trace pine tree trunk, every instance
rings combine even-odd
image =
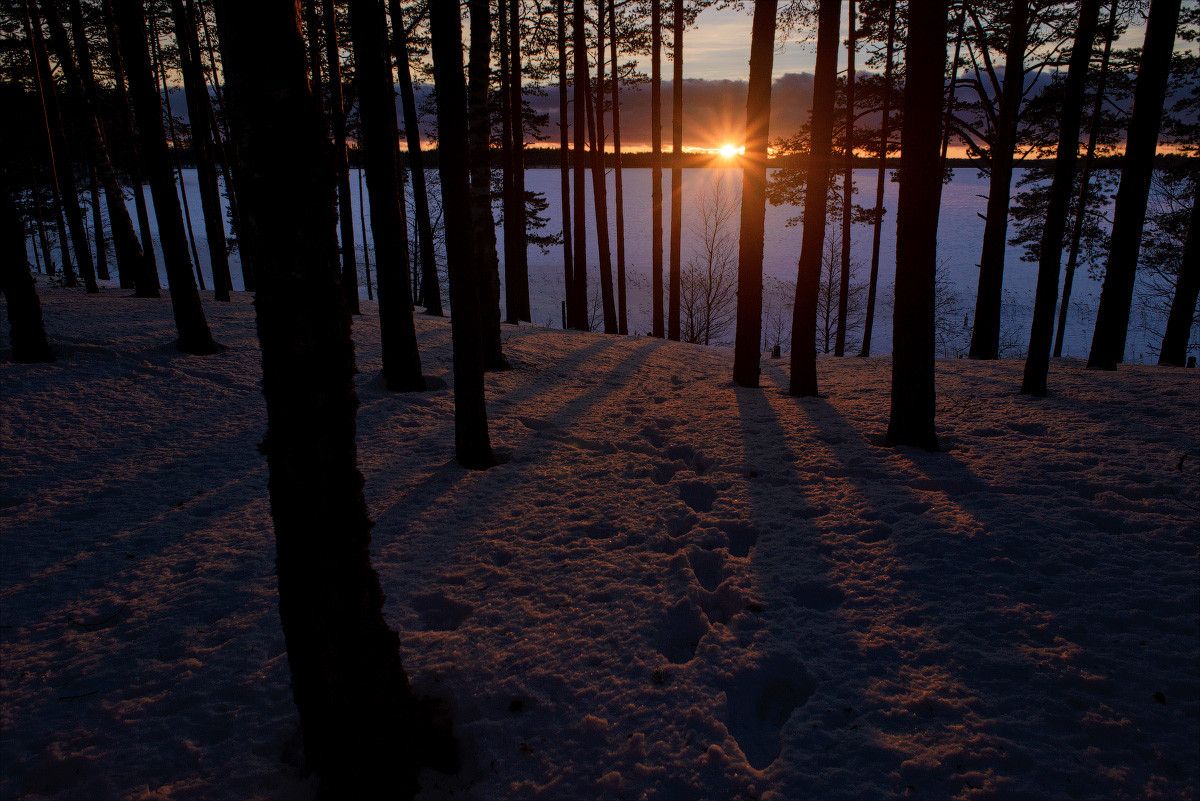
[[[357,175],[359,206],[359,229],[363,243],[364,257],[364,271],[367,299],[374,301],[371,274],[370,244],[368,242],[365,212],[366,203],[364,197],[363,177],[364,169],[360,166],[357,170]],[[359,157],[361,163],[361,153]]]
[[[356,315],[360,313],[354,223],[346,140],[346,119],[341,72],[341,60],[334,0],[322,0],[329,89],[330,122],[333,134],[338,203],[338,218],[340,230],[342,281],[349,311]]]
[[[1197,300],[1200,295],[1200,192],[1198,187],[1193,189],[1192,212],[1173,300],[1160,350],[1159,365],[1185,367],[1191,331],[1197,314]]]
[[[400,659],[398,637],[383,620],[383,593],[369,557],[370,528],[357,461],[355,434],[354,348],[337,260],[334,215],[334,162],[323,129],[319,101],[310,93],[296,3],[283,0],[217,0],[227,69],[235,140],[249,166],[243,200],[256,227],[257,313],[268,429],[263,445],[267,458],[272,517],[275,525],[280,612],[306,755],[319,777],[322,798],[411,798],[416,791],[423,746],[430,740]]]
[[[514,324],[523,321],[531,321],[528,273],[527,238],[527,217],[525,203],[524,130],[522,115],[523,106],[520,4],[519,0],[510,0],[507,5],[508,13],[509,90],[510,148],[510,170],[511,216],[506,215],[504,228],[505,242],[505,289],[507,322]]]
[[[409,62],[407,35],[399,0],[388,0],[393,28],[393,47],[397,70],[412,183],[421,273],[421,301],[428,315],[443,316],[440,282],[437,271],[433,229],[429,208],[421,135]]]
[[[586,13],[584,0],[574,0],[572,25],[573,41],[573,103],[574,149],[572,154],[574,174],[573,181],[573,236],[575,273],[572,281],[574,314],[577,329],[587,331],[590,327],[588,311],[585,190],[586,161],[584,156],[586,144],[586,115],[588,84],[586,33]]]
[[[56,360],[46,338],[35,280],[30,272],[26,254],[23,224],[17,211],[8,176],[0,176],[0,277],[0,292],[4,297],[10,328],[11,357],[14,362],[23,363],[49,362]]]
[[[94,163],[88,163],[88,177],[92,219],[93,237],[93,242],[96,255],[95,264],[96,273],[99,280],[110,280],[110,275],[107,260],[107,240],[104,231],[100,197],[101,193],[98,172]]]
[[[1006,249],[1012,174],[1015,160],[1016,136],[1025,78],[1024,59],[1029,25],[1028,21],[1029,7],[1027,0],[1013,0],[1010,17],[1002,95],[996,121],[996,133],[990,152],[990,181],[970,354],[971,358],[989,360],[998,358],[999,352],[1004,262]]]
[[[1087,366],[1091,369],[1115,370],[1118,363],[1123,361],[1138,258],[1153,170],[1153,164],[1170,73],[1170,63],[1180,11],[1181,0],[1152,0],[1150,8],[1135,90],[1133,110],[1126,138],[1126,149],[1114,209],[1108,262]]]
[[[573,258],[569,138],[567,87],[568,74],[567,65],[565,0],[556,0],[558,64],[558,92],[560,143],[559,163],[560,175],[560,190],[562,210],[562,227],[564,278],[564,307],[566,311],[565,328],[578,328],[574,315],[573,282],[575,269]]]
[[[684,8],[683,0],[674,0],[673,5],[672,55],[673,67],[672,92],[672,146],[670,236],[670,256],[668,290],[668,338],[675,341],[680,339],[682,217],[683,79],[683,54]]]
[[[611,244],[608,221],[607,185],[604,161],[604,143],[605,137],[603,116],[604,94],[604,18],[605,0],[599,0],[597,7],[597,65],[596,84],[585,94],[588,104],[588,123],[592,154],[593,207],[596,224],[603,319],[605,334],[616,334],[618,330],[613,284]]]
[[[843,205],[842,212],[839,295],[834,352],[835,356],[845,356],[848,307],[850,286],[853,204],[854,132],[855,122],[855,79],[856,31],[855,0],[847,0],[848,29],[847,50],[846,113],[844,137],[845,163],[843,178]]]
[[[214,118],[206,82],[201,69],[196,22],[190,8],[190,2],[186,8],[183,0],[170,0],[185,87],[185,96],[188,107],[193,154],[196,161],[198,182],[215,297],[219,301],[229,301],[232,287],[223,207],[221,201],[214,151],[215,143],[212,122]]]
[[[651,4],[652,63],[651,80],[651,127],[652,213],[652,332],[654,337],[661,338],[665,337],[664,315],[663,248],[662,135],[661,65],[662,41],[661,0],[654,0]]]
[[[1074,181],[1083,111],[1085,83],[1098,23],[1100,0],[1081,0],[1080,11],[1062,98],[1058,108],[1060,122],[1059,139],[1039,249],[1039,267],[1032,324],[1021,392],[1036,396],[1045,396],[1047,392],[1047,377],[1052,340],[1059,278],[1062,244]]]
[[[371,228],[375,246],[384,380],[388,389],[396,391],[422,391],[425,387],[414,327],[411,286],[408,269],[407,227],[403,199],[403,186],[397,151],[398,134],[393,83],[387,44],[387,31],[382,0],[352,0],[349,4],[362,129],[360,151],[364,158],[370,204]]]
[[[877,292],[883,222],[885,213],[884,202],[887,162],[891,131],[891,100],[894,89],[893,59],[895,39],[897,0],[890,0],[887,37],[885,46],[884,95],[882,104],[879,148],[880,152],[877,166],[875,216],[873,227],[872,252],[863,340],[859,353],[860,357],[870,357]]]
[[[945,52],[947,0],[910,0],[905,62],[906,68],[901,139],[901,179],[898,202],[891,405],[886,441],[888,445],[908,445],[936,451],[938,445],[935,427],[935,289],[937,234],[942,178],[938,136],[943,114],[941,89],[945,78]]]
[[[455,408],[455,441],[457,462],[467,468],[483,469],[496,464],[490,445],[485,395],[478,286],[479,282],[474,255],[468,167],[470,156],[467,134],[467,100],[463,74],[460,11],[457,3],[435,2],[430,5],[430,21],[440,149],[439,170],[444,201],[448,273],[451,293]]]
[[[755,387],[759,386],[762,318],[762,280],[766,193],[766,168],[768,151],[773,61],[775,43],[777,0],[759,0],[754,7],[746,114],[739,238],[737,308],[733,380],[738,386]]]
[[[140,155],[149,179],[164,258],[178,337],[176,347],[183,352],[200,355],[218,352],[220,348],[212,339],[191,271],[181,210],[172,173],[163,130],[161,101],[155,86],[146,46],[147,30],[142,0],[115,0],[115,19],[137,125]]]
[[[608,0],[612,70],[612,113],[614,156],[614,174],[617,268],[617,314],[618,334],[628,335],[624,217],[624,208],[621,139],[618,48],[615,0]]]
[[[494,219],[492,209],[490,148],[491,116],[489,106],[489,87],[491,75],[491,30],[490,0],[470,0],[471,37],[469,54],[468,117],[471,156],[470,171],[470,200],[473,220],[474,252],[480,279],[479,283],[481,330],[484,365],[486,370],[507,370],[509,365],[503,353],[500,326],[500,297],[499,264]]]
[[[951,63],[949,84],[946,91],[946,105],[942,128],[941,151],[941,163],[944,171],[948,155],[949,143],[952,131],[953,115],[956,102],[956,96],[959,64],[965,26],[968,4],[964,1],[961,6],[956,25],[957,30]]]
[[[827,203],[832,157],[832,138],[841,0],[820,0],[818,12],[818,35],[810,129],[810,143],[803,215],[803,239],[798,268],[791,337],[791,370],[789,393],[795,396],[816,396],[818,392],[815,333],[827,213]]]

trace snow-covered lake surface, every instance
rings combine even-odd
[[[767,362],[763,390],[734,389],[728,349],[505,326],[506,351],[517,368],[486,379],[493,440],[510,461],[483,473],[452,464],[452,392],[394,395],[381,389],[376,306],[356,319],[359,450],[388,622],[400,632],[403,658],[419,690],[451,699],[464,767],[460,776],[423,775],[424,798],[547,799],[1193,799],[1200,779],[1198,480],[1200,371],[1129,365],[1114,373],[1087,371],[1074,359],[1053,363],[1050,399],[1018,396],[1021,362],[939,361],[938,424],[945,453],[884,449],[890,367],[887,358],[819,360],[824,398],[799,401],[783,395],[784,364]],[[278,615],[265,460],[255,446],[265,433],[259,354],[249,296],[204,306],[225,353],[199,359],[174,352],[170,303],[107,289],[99,296],[42,287],[48,331],[63,355],[55,365],[0,364],[4,419],[0,434],[0,797],[40,799],[313,799],[314,788],[296,768],[296,720]],[[417,317],[424,371],[452,382],[448,322]]]
[[[940,269],[957,318],[973,316],[988,183],[972,168],[957,168],[943,192],[939,231]],[[631,332],[644,333],[651,327],[651,172],[645,168],[624,170],[627,265],[629,277],[629,323]],[[1007,356],[1022,357],[1028,340],[1036,278],[1036,264],[1021,261],[1021,247],[1009,245],[1005,268],[1002,342]],[[790,291],[776,282],[794,282],[802,229],[786,224],[799,213],[796,207],[770,206],[767,212],[764,266],[768,292],[790,304]],[[560,326],[563,277],[560,245],[545,253],[532,246],[529,250],[531,307],[534,323]],[[714,184],[722,182],[735,196],[740,195],[740,170],[729,168],[684,169],[683,262],[700,252],[697,231],[700,205]],[[881,294],[873,337],[873,352],[887,354],[891,349],[892,324],[888,297],[894,278],[896,183],[886,182],[879,286]],[[1139,280],[1125,358],[1132,362],[1155,361],[1166,317],[1147,291],[1143,274]],[[1064,356],[1087,357],[1101,284],[1081,269],[1076,277],[1064,344]],[[561,227],[559,172],[554,169],[527,170],[527,190],[543,192],[548,203],[546,233],[557,233]],[[195,170],[183,171],[198,249],[207,286],[212,286]],[[870,264],[872,229],[867,225],[855,225],[852,234],[855,281],[866,282]],[[588,197],[590,287],[598,293],[598,261],[589,175]],[[855,174],[858,204],[874,206],[875,171],[860,168]],[[351,181],[360,272],[363,266],[358,170],[354,170]],[[609,171],[610,228],[615,232],[614,175]],[[955,326],[950,333],[962,348],[969,342],[969,329]],[[669,223],[669,172],[664,172],[665,224]],[[234,286],[242,286],[237,254],[233,254]],[[830,223],[831,236],[840,233],[839,221]],[[432,189],[436,192],[436,171],[428,172]],[[366,216],[370,241],[369,203]],[[1024,171],[1017,170],[1014,187]],[[736,237],[736,214],[731,232]]]

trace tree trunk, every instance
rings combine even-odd
[[[1153,164],[1170,73],[1170,62],[1180,10],[1181,0],[1152,0],[1150,8],[1135,90],[1133,110],[1126,138],[1126,149],[1115,204],[1108,262],[1087,366],[1091,369],[1113,370],[1123,360],[1139,251],[1153,169]]]
[[[759,0],[754,7],[746,113],[739,237],[736,327],[733,381],[741,387],[759,386],[762,318],[762,285],[766,192],[766,167],[768,152],[773,60],[775,43],[777,0]]]
[[[306,755],[320,777],[322,798],[413,797],[427,734],[400,658],[398,637],[383,620],[383,593],[369,557],[370,525],[357,464],[355,433],[354,349],[337,261],[334,221],[334,164],[324,133],[319,104],[308,88],[297,3],[276,0],[251,3],[217,0],[231,90],[234,137],[249,169],[243,199],[256,228],[258,292],[255,305],[263,360],[263,383],[268,429],[262,448],[267,457],[272,517],[275,525],[280,612]]]
[[[827,212],[827,203],[832,157],[832,138],[841,0],[820,0],[818,15],[818,33],[810,130],[810,152],[808,160],[803,219],[802,245],[798,268],[791,337],[791,370],[789,393],[795,396],[816,396],[818,392],[815,332]]]
[[[425,388],[413,319],[411,284],[408,269],[407,225],[403,200],[403,186],[396,145],[398,138],[394,90],[387,44],[387,31],[382,0],[352,0],[349,4],[362,129],[360,148],[364,158],[370,204],[371,228],[375,246],[384,380],[388,389],[396,391],[421,391]]]
[[[189,4],[186,8],[183,0],[170,0],[189,114],[193,154],[196,161],[198,182],[213,281],[214,296],[217,301],[229,301],[232,287],[223,207],[221,202],[215,158],[214,119],[207,84],[202,73],[196,23]]]
[[[1056,359],[1062,356],[1066,320],[1081,246],[1083,230],[1087,217],[1087,210],[1090,199],[1090,180],[1103,120],[1103,111],[1109,62],[1115,33],[1118,10],[1118,0],[1112,0],[1105,35],[1105,42],[1098,75],[1096,93],[1093,101],[1090,131],[1081,171],[1079,193],[1076,203],[1076,209],[1064,278],[1063,292],[1058,315],[1053,354]]]
[[[511,168],[512,218],[506,218],[504,229],[506,242],[505,273],[505,291],[508,322],[531,321],[531,315],[528,280],[527,229],[524,153],[523,99],[520,6],[518,0],[508,2],[509,18],[509,45],[510,59],[509,94],[511,149]]]
[[[863,337],[859,357],[870,357],[877,292],[883,222],[885,211],[884,206],[887,160],[891,132],[890,105],[894,87],[893,56],[895,39],[897,0],[890,0],[888,27],[885,50],[884,95],[882,104],[879,148],[880,152],[877,166],[875,216],[873,228],[872,255],[868,288],[868,295]],[[946,141],[943,135],[943,146]]]
[[[359,207],[359,226],[364,252],[364,271],[367,299],[374,300],[371,275],[370,244],[367,240],[367,229],[365,217],[365,206],[363,180],[363,169],[360,165],[357,171]]]
[[[393,47],[397,70],[412,183],[421,273],[421,301],[428,315],[443,316],[439,277],[437,272],[433,230],[429,207],[420,129],[409,63],[407,33],[399,0],[388,0],[393,28]]]
[[[1056,158],[1039,248],[1039,268],[1032,324],[1021,392],[1035,396],[1045,396],[1057,297],[1062,244],[1074,181],[1084,101],[1084,89],[1098,22],[1100,0],[1081,0],[1080,12],[1062,99],[1058,107],[1060,126]]]
[[[590,327],[588,312],[586,229],[585,208],[585,179],[586,115],[588,83],[585,0],[574,0],[572,25],[573,39],[573,102],[574,150],[572,155],[574,172],[573,193],[574,277],[572,283],[574,291],[574,315],[577,329],[587,331]]]
[[[96,255],[95,264],[96,273],[99,280],[110,280],[107,258],[107,239],[104,232],[100,196],[101,192],[98,172],[94,163],[89,163],[88,168],[89,175],[88,179],[92,218],[93,242]]]
[[[1159,365],[1185,367],[1191,331],[1197,312],[1197,300],[1200,295],[1200,194],[1194,188],[1192,211],[1178,278],[1163,340],[1160,348]]]
[[[445,215],[448,272],[451,293],[455,408],[455,443],[457,460],[464,468],[483,469],[496,464],[489,441],[481,342],[478,283],[474,254],[468,171],[470,156],[467,135],[467,101],[463,75],[460,11],[457,3],[435,2],[430,5],[430,19],[440,150],[439,166]]]
[[[558,63],[558,92],[560,143],[559,163],[560,173],[560,190],[562,210],[562,225],[564,280],[564,306],[567,310],[565,327],[578,328],[574,313],[573,286],[575,268],[573,259],[571,194],[569,148],[569,125],[567,117],[567,65],[565,0],[556,0]]]
[[[330,119],[333,136],[338,202],[338,217],[340,232],[342,277],[343,288],[349,310],[353,314],[359,314],[358,280],[353,212],[346,141],[346,119],[341,72],[341,60],[334,0],[322,0],[329,90]]]
[[[652,59],[651,92],[652,244],[652,320],[653,336],[663,338],[665,334],[663,311],[664,303],[663,270],[663,242],[662,139],[661,62],[662,40],[661,0],[655,0],[651,4]]]
[[[672,58],[673,64],[672,107],[672,147],[670,242],[670,255],[668,291],[668,338],[675,341],[680,340],[681,260],[682,236],[682,168],[683,126],[683,54],[684,8],[683,0],[673,0]]]
[[[617,316],[618,334],[628,335],[624,218],[624,213],[620,112],[618,45],[615,0],[608,0],[612,70],[612,118],[613,130],[617,266]]]
[[[468,113],[471,158],[470,167],[470,201],[472,213],[475,258],[479,275],[479,297],[484,368],[488,370],[507,370],[509,365],[503,353],[500,326],[500,298],[499,265],[494,217],[492,211],[490,147],[491,117],[489,106],[489,86],[491,75],[491,26],[490,0],[471,0],[470,9],[471,32],[469,58]]]
[[[604,12],[606,0],[600,0],[597,4],[597,70],[595,87],[586,93],[589,134],[592,150],[592,166],[593,202],[598,249],[604,331],[608,334],[616,334],[618,330],[613,284],[611,244],[608,223],[607,185],[604,161],[604,143],[605,137],[603,117],[604,85]]]
[[[846,113],[844,139],[845,161],[843,180],[843,206],[842,210],[839,296],[834,349],[835,356],[845,356],[847,320],[850,284],[852,232],[855,105],[855,79],[856,31],[855,0],[847,0],[848,29],[847,50]]]
[[[951,64],[949,85],[946,92],[946,99],[945,114],[942,127],[941,152],[941,164],[944,172],[952,129],[953,113],[956,102],[957,80],[961,49],[964,34],[967,11],[967,4],[964,0],[961,5],[956,26],[957,30]],[[894,31],[888,32],[894,35]]]
[[[23,363],[49,362],[56,360],[46,338],[35,280],[30,272],[26,254],[23,224],[17,210],[7,174],[0,176],[0,254],[0,292],[5,298],[10,327],[11,358],[14,362]]]
[[[943,114],[941,89],[944,79],[947,0],[910,0],[901,140],[901,180],[898,197],[895,302],[893,321],[893,344],[891,410],[886,439],[887,445],[908,445],[936,451],[938,445],[935,427],[935,290],[937,234],[942,178],[938,136]]]
[[[1029,5],[1027,0],[1013,0],[1010,17],[1003,86],[996,122],[996,133],[990,152],[990,181],[970,354],[971,359],[997,359],[999,355],[1003,277],[1012,177],[1015,156],[1016,136],[1025,78],[1024,60],[1028,30]]]
[[[54,179],[74,252],[74,259],[77,263],[88,293],[98,292],[93,261],[79,200],[79,195],[73,167],[75,162],[65,130],[56,87],[50,67],[40,19],[35,0],[26,0],[26,22],[31,44],[35,73],[44,111]],[[62,242],[64,269],[67,287],[76,285],[73,267],[66,254],[66,241]]]
[[[155,86],[146,46],[147,30],[142,0],[115,0],[115,18],[137,124],[140,155],[149,179],[168,279],[175,321],[178,333],[177,348],[183,352],[200,355],[218,352],[220,348],[212,339],[191,271],[181,210],[172,173],[163,130],[161,101]]]

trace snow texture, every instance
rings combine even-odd
[[[888,359],[821,359],[822,398],[787,398],[784,363],[766,362],[762,390],[733,388],[728,350],[507,326],[504,347],[517,369],[487,377],[493,441],[509,461],[483,473],[452,464],[452,392],[391,395],[381,388],[376,306],[357,319],[360,455],[374,527],[373,558],[387,595],[386,609],[418,691],[450,699],[465,766],[459,775],[423,774],[423,798],[524,799],[1191,799],[1200,792],[1200,583],[1197,472],[1200,371],[1131,366],[1109,374],[1055,361],[1048,400],[1018,396],[1020,363],[939,362],[938,422],[944,453],[880,447],[888,411]],[[310,799],[315,787],[301,772],[276,595],[264,459],[255,446],[265,431],[252,307],[247,296],[205,307],[225,353],[200,359],[175,353],[169,302],[44,289],[47,328],[64,355],[56,365],[0,365],[4,418],[0,474],[1,798]],[[418,317],[425,371],[452,383],[448,322]]]

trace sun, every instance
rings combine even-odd
[[[718,150],[719,155],[725,159],[732,159],[745,152],[745,148],[737,146],[731,143],[725,143]]]

